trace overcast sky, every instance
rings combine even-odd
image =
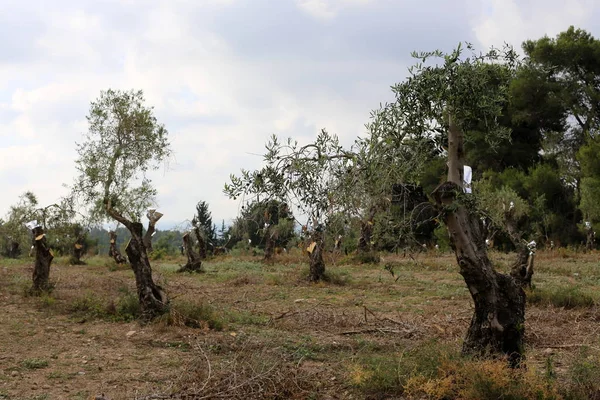
[[[221,194],[230,173],[260,167],[265,142],[271,134],[310,140],[322,127],[340,136],[348,145],[363,132],[371,110],[392,99],[389,86],[404,79],[412,50],[451,50],[459,41],[470,41],[479,49],[508,42],[519,48],[523,40],[555,35],[573,25],[600,36],[600,0],[181,0],[25,1],[1,0],[0,9],[0,217],[26,189],[37,194],[42,205],[52,203],[67,192],[61,184],[74,181],[75,143],[87,129],[86,116],[90,103],[103,89],[142,89],[160,121],[168,128],[175,157],[169,168],[152,175],[159,192],[158,207],[166,215],[159,225],[164,229],[191,218],[198,200],[208,201],[215,223],[236,217],[240,204]]]

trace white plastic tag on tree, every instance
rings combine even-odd
[[[32,230],[37,227],[40,226],[37,221],[38,220],[33,220],[28,222],[24,225],[30,230]]]
[[[470,193],[472,192],[471,188],[472,174],[472,168],[469,166],[465,165],[464,168],[464,189],[466,193]]]

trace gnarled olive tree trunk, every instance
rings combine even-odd
[[[117,264],[122,264],[127,263],[127,261],[122,255],[118,249],[117,244],[117,236],[115,231],[111,231],[109,232],[110,238],[109,257],[112,257]]]
[[[166,294],[160,286],[154,283],[152,276],[152,271],[143,239],[143,225],[138,222],[129,222],[125,224],[131,234],[131,239],[126,248],[126,252],[133,271],[135,276],[138,296],[143,320],[150,320],[168,311],[169,300]]]
[[[46,236],[41,226],[33,228],[32,232],[34,240],[35,260],[33,274],[33,285],[30,292],[37,295],[50,289],[49,279],[49,275],[51,263],[54,257],[53,254],[48,245]]]
[[[315,229],[311,236],[312,242],[309,246],[308,250],[310,259],[309,270],[309,281],[316,282],[320,280],[324,277],[325,269],[325,264],[323,258],[324,242],[324,238],[323,233],[320,229]]]
[[[183,245],[184,251],[187,256],[187,263],[178,270],[178,272],[203,272],[202,267],[202,263],[199,255],[194,251],[192,242],[190,236],[190,232],[186,232],[183,236]]]
[[[468,287],[475,305],[475,309],[468,332],[463,345],[463,352],[477,354],[502,353],[507,355],[512,365],[517,365],[521,359],[524,333],[525,309],[525,293],[512,277],[496,272],[489,259],[478,219],[458,198],[462,193],[464,158],[463,134],[460,128],[454,125],[451,120],[448,138],[448,182],[441,184],[433,193],[438,204],[444,206],[444,219],[448,228],[451,244],[455,252],[460,271]]]

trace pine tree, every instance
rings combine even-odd
[[[210,212],[208,208],[209,206],[207,202],[203,201],[199,201],[196,207],[196,213],[192,219],[192,223],[194,227],[198,227],[203,240],[205,241],[207,248],[211,250],[214,248],[216,240],[216,225],[213,225],[212,221],[212,217]]]

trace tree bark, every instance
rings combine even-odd
[[[535,256],[532,250],[530,250],[526,245],[522,244],[518,247],[517,255],[517,259],[513,265],[511,266],[511,270],[510,274],[515,280],[518,283],[523,287],[527,287],[531,288],[532,282],[532,278],[534,271],[534,258]]]
[[[534,252],[523,242],[522,234],[517,227],[517,223],[513,216],[512,210],[505,211],[505,223],[508,235],[516,249],[517,253],[517,258],[511,267],[510,275],[515,279],[515,281],[523,287],[527,287],[531,288],[531,283],[534,270]]]
[[[112,257],[117,264],[122,264],[127,263],[127,261],[122,255],[118,249],[117,244],[117,237],[116,232],[112,231],[109,232],[110,238],[109,257]]]
[[[277,239],[277,229],[274,225],[270,225],[266,228],[265,237],[265,250],[264,261],[270,261],[274,258],[275,250],[275,243]]]
[[[374,226],[374,220],[376,213],[376,207],[370,207],[369,214],[366,220],[361,221],[360,233],[360,237],[358,243],[358,253],[368,253],[372,251],[372,247],[371,243]]]
[[[19,243],[15,241],[11,241],[9,246],[10,246],[8,250],[8,254],[7,254],[9,258],[16,258],[19,256],[20,252],[20,247]]]
[[[72,255],[70,260],[70,264],[73,265],[85,265],[85,262],[82,261],[81,258],[83,255],[85,250],[84,245],[84,238],[80,237],[77,237],[72,249]]]
[[[198,249],[199,249],[198,253],[201,260],[202,260],[206,259],[207,255],[207,249],[206,242],[202,236],[200,229],[200,227],[196,226],[194,228],[194,232],[196,236],[198,243]]]
[[[463,189],[464,143],[462,130],[450,120],[448,155],[448,182],[441,184],[433,193],[438,205],[444,206],[444,219],[448,229],[452,246],[455,252],[459,268],[474,301],[475,309],[467,335],[463,344],[463,353],[479,354],[498,353],[507,355],[512,366],[516,366],[520,362],[523,344],[525,312],[525,293],[512,277],[501,274],[495,271],[488,257],[478,218],[463,205],[457,201],[457,196],[462,196]]]
[[[152,271],[143,239],[143,225],[138,222],[130,222],[126,225],[132,236],[126,248],[126,252],[133,271],[135,275],[137,291],[143,320],[148,321],[168,311],[169,301],[166,294],[160,286],[154,283],[152,276]]]
[[[594,247],[595,241],[595,233],[593,229],[594,228],[588,228],[586,234],[586,249],[587,251],[591,251]]]
[[[187,256],[187,263],[178,270],[178,272],[204,272],[202,268],[202,263],[199,255],[194,251],[190,236],[190,232],[186,232],[183,236],[183,243],[184,251]]]
[[[324,277],[325,269],[325,264],[323,258],[324,239],[323,234],[320,230],[314,230],[312,236],[312,242],[309,248],[310,265],[309,278],[310,281],[315,282],[320,281]]]
[[[158,221],[163,215],[163,214],[153,209],[148,210],[147,217],[149,221],[147,230],[143,238],[145,247],[148,254],[152,253],[153,249],[152,244],[152,239],[153,235],[156,231],[155,226]]]
[[[32,232],[34,240],[35,256],[35,261],[33,273],[33,285],[31,289],[31,293],[37,295],[41,294],[43,292],[47,292],[50,288],[49,279],[49,275],[51,263],[54,257],[48,245],[46,237],[42,228],[38,226],[33,229]]]

